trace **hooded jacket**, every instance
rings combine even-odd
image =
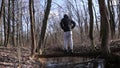
[[[75,26],[76,25],[74,21],[70,19],[69,18],[66,14],[65,14],[63,19],[61,20],[60,25],[64,32],[71,31]]]

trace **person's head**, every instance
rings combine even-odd
[[[67,14],[64,14],[64,18],[69,18]]]

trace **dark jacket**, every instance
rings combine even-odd
[[[64,32],[71,31],[75,26],[76,25],[74,21],[68,18],[70,17],[66,16],[63,16],[65,17],[61,20],[60,25]]]

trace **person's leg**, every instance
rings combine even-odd
[[[64,50],[68,50],[68,41],[67,34],[69,33],[65,32],[64,33]]]
[[[72,31],[70,31],[69,34],[69,41],[70,51],[73,52],[73,42],[72,35]]]

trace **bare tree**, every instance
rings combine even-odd
[[[12,0],[12,45],[15,46],[16,45],[15,38],[15,17],[14,19],[15,14],[14,7],[15,6],[14,3],[15,5],[14,0]]]
[[[99,4],[100,13],[101,17],[101,25],[102,23],[101,27],[102,25],[101,30],[101,40],[102,38],[101,43],[102,52],[106,57],[110,52],[110,50],[108,45],[109,37],[109,22],[107,12],[108,12],[106,7],[105,0],[98,0]]]
[[[112,4],[112,0],[108,0],[108,8],[110,17],[109,21],[110,21],[111,35],[112,40],[113,39],[115,35],[115,25],[114,16],[115,18],[114,9]]]
[[[81,0],[83,4],[83,8],[85,13],[85,17],[82,19],[84,19],[85,27],[85,34],[88,34],[89,30],[88,29],[88,22],[87,21],[88,17],[86,16],[88,16],[87,12],[88,14],[86,7],[84,3],[85,3],[84,0]]]
[[[42,22],[41,34],[40,35],[37,49],[36,51],[38,52],[41,48],[42,47],[43,47],[44,40],[47,26],[47,22],[50,11],[51,5],[52,0],[47,0],[47,4],[44,14],[44,18]]]
[[[4,9],[4,5],[5,7],[4,0],[2,0],[1,4],[0,13],[0,21],[1,31],[0,35],[1,33],[1,41],[0,45],[2,45],[3,40],[3,36],[2,31],[3,33],[2,28],[2,19],[1,19],[3,15],[4,11],[3,13]]]
[[[7,35],[7,29],[6,18],[6,14],[5,5],[3,7],[3,17],[4,29],[4,47],[6,45]],[[3,3],[5,4],[7,3]],[[4,1],[5,0],[3,0],[3,1]]]
[[[95,20],[96,26],[97,34],[99,34],[99,26],[98,22],[100,21],[98,21],[97,10],[95,8],[94,2],[93,5],[94,5],[93,8],[95,14],[94,17],[95,15]]]
[[[88,0],[88,6],[90,18],[90,24],[89,37],[91,41],[91,45],[94,50],[95,48],[95,47],[93,35],[94,34],[93,31],[94,21],[93,10],[92,6],[93,8],[92,4],[93,6],[92,1],[93,0]]]
[[[8,14],[7,23],[8,21],[7,25],[8,29],[7,27],[7,32],[6,36],[7,34],[5,46],[6,48],[9,42],[10,36],[10,8],[11,10],[10,5],[10,0],[8,0]]]
[[[2,0],[0,12],[0,21],[3,13],[3,10],[5,5],[4,4],[4,0]]]
[[[80,30],[77,32],[80,32],[76,35],[80,34],[79,35],[78,37],[81,37],[78,39],[80,39],[79,43],[80,41],[80,44],[84,42],[85,40],[84,41],[84,36],[87,37],[85,35],[89,34],[88,33],[88,29],[87,18],[88,20],[87,15],[88,17],[87,11],[85,7],[86,7],[83,0],[80,1],[76,0],[68,0],[66,1],[67,5],[66,4],[67,8],[67,9],[70,15],[74,17],[73,18],[77,21],[78,25],[78,28],[76,28]],[[78,2],[82,2],[83,4],[83,11],[80,5],[79,3],[78,5]],[[85,13],[85,17],[84,15]],[[83,12],[83,13],[82,14],[82,12]],[[84,25],[84,26],[83,27],[83,25]],[[85,31],[85,32],[84,33],[84,31]]]
[[[29,0],[29,9],[30,19],[30,23],[31,27],[30,25],[31,29],[31,39],[32,43],[31,48],[31,55],[32,57],[35,52],[35,45],[36,47],[35,36],[34,31],[35,27],[33,26],[35,26],[35,22],[34,11],[34,0]]]
[[[75,0],[75,3],[76,3],[76,9],[72,9],[75,10],[76,13],[77,19],[78,20],[79,30],[80,30],[80,38],[81,38],[81,43],[83,43],[84,40],[83,40],[83,36],[84,36],[83,34],[85,33],[83,33],[83,30],[84,29],[82,25],[83,25],[82,19],[81,19],[81,16],[83,18],[83,16],[82,15],[80,15],[80,9],[78,8],[77,1]],[[84,11],[86,11],[84,10]],[[72,3],[71,3],[72,4]],[[74,5],[73,5],[74,6]],[[71,10],[72,11],[72,10]],[[82,13],[81,13],[82,14]],[[85,25],[86,26],[86,25]],[[86,30],[86,29],[85,30]]]
[[[118,11],[119,11],[118,14],[119,23],[118,30],[118,38],[120,38],[120,0],[119,0]]]

